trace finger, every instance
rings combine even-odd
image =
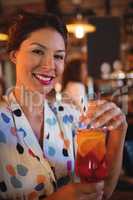
[[[103,101],[99,100],[97,101],[93,101],[88,103],[88,108],[87,117],[91,117],[96,115],[98,108],[107,103],[105,102],[107,101]]]
[[[125,128],[126,126],[127,122],[126,124],[126,119],[124,115],[122,114],[123,115],[119,115],[116,120],[114,120],[111,122],[110,123],[108,127],[109,130],[111,131],[116,129],[122,125],[125,124]]]
[[[92,106],[91,107],[94,105],[95,107],[95,105],[98,106],[103,104],[107,102],[106,100],[92,100],[88,101],[88,107]]]
[[[90,106],[88,107],[88,111],[86,115],[80,118],[81,122],[82,122],[87,125],[90,124],[92,124],[92,122],[102,115],[106,112],[107,112],[112,109],[115,108],[117,108],[115,104],[113,103],[109,103],[105,101],[99,101],[99,104],[98,102],[96,107],[96,102],[94,106],[93,103],[94,102],[90,103]],[[95,105],[95,109],[94,107]]]
[[[87,112],[82,115],[81,114],[80,120],[81,122],[87,120],[89,118],[93,119],[91,118],[93,118],[98,107],[99,106],[105,103],[107,101],[103,100],[99,100],[95,101],[89,101],[87,107]]]
[[[94,116],[94,120],[95,119],[99,117],[104,114],[104,113],[109,111],[110,110],[117,108],[115,104],[111,102],[112,103],[106,102],[105,103],[101,105],[98,107]]]
[[[98,128],[104,126],[104,125],[108,126],[108,125],[111,121],[115,121],[121,114],[121,112],[120,108],[115,107],[117,108],[108,111],[103,114],[98,118],[96,118],[92,123],[92,125],[94,128]]]

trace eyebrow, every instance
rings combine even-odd
[[[30,44],[33,45],[37,45],[46,50],[48,49],[46,46],[36,42]],[[63,53],[67,52],[63,49],[61,50],[56,50],[56,52],[65,52]]]

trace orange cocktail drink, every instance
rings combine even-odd
[[[106,136],[105,132],[101,129],[94,129],[90,128],[92,129],[79,129],[76,136],[77,150],[77,154],[76,158],[75,165],[76,176],[80,177],[81,182],[97,182],[106,178],[108,173],[108,170],[106,158]]]

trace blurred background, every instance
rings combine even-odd
[[[38,13],[51,12],[57,14],[64,20],[67,25],[69,33],[69,46],[67,60],[69,63],[73,58],[82,57],[86,63],[88,72],[88,81],[86,84],[86,91],[88,96],[91,91],[95,90],[100,94],[101,98],[112,100],[120,106],[126,114],[129,127],[126,139],[126,143],[124,151],[122,173],[116,191],[111,200],[125,200],[125,198],[131,200],[133,199],[133,128],[133,1],[131,0],[0,0],[0,93],[5,93],[6,89],[14,85],[15,83],[15,68],[10,62],[6,53],[6,45],[7,39],[6,34],[13,16],[21,10]]]

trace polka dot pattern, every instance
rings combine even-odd
[[[6,138],[4,133],[2,133],[4,132],[0,130],[0,143],[6,143]]]
[[[1,117],[4,122],[8,124],[10,122],[10,118],[4,113],[1,113]]]
[[[43,183],[47,180],[46,179],[44,175],[38,175],[37,178],[37,182],[38,184]]]
[[[26,199],[33,200],[39,198],[40,191],[43,197],[51,191],[51,187],[48,187],[49,181],[50,180],[52,185],[53,185],[53,189],[57,189],[57,184],[50,176],[50,179],[47,177],[48,173],[42,170],[43,165],[43,159],[42,155],[45,155],[44,158],[50,161],[50,165],[51,169],[55,175],[61,177],[61,183],[64,182],[62,171],[63,168],[64,172],[64,176],[71,176],[72,172],[72,164],[71,155],[69,155],[70,141],[72,131],[71,127],[74,120],[73,113],[67,111],[65,106],[61,106],[53,107],[54,113],[50,109],[46,107],[47,113],[45,120],[45,139],[46,144],[43,154],[40,154],[40,149],[35,145],[40,145],[36,141],[32,136],[33,134],[25,117],[22,111],[19,106],[15,105],[17,109],[13,110],[13,114],[15,121],[15,126],[11,115],[12,107],[4,113],[3,110],[0,114],[1,119],[6,128],[8,129],[7,132],[2,128],[0,131],[0,143],[3,143],[2,146],[6,145],[7,139],[6,134],[10,131],[9,137],[12,139],[7,141],[13,142],[10,144],[15,146],[11,147],[11,156],[12,154],[14,150],[14,154],[17,158],[14,162],[14,158],[9,156],[9,163],[5,167],[6,177],[8,177],[8,182],[0,181],[0,192],[8,192],[8,188],[12,187],[18,192],[17,196],[19,199],[19,193],[21,196],[21,191],[26,189],[26,194],[28,190],[24,180],[29,181],[29,187],[31,183],[32,188],[26,196]],[[56,116],[57,113],[60,114],[60,122],[65,127],[62,130],[59,123],[58,125],[58,119]],[[32,177],[31,172],[32,168],[35,164],[35,169]],[[28,152],[26,151],[29,147]],[[28,159],[25,157],[28,156]]]
[[[42,191],[40,190],[44,189],[44,183],[41,183],[39,184],[35,187],[36,192],[37,191]]]
[[[64,148],[63,147],[62,153],[64,157],[68,157],[69,155],[68,154],[68,150]]]
[[[49,146],[48,149],[48,153],[50,156],[54,156],[56,151],[55,150],[53,147]]]
[[[13,175],[10,179],[11,183],[14,188],[22,188],[22,184],[21,181],[14,176]]]
[[[69,120],[72,124],[73,120],[73,115],[69,115]]]
[[[51,126],[54,126],[56,123],[56,119],[54,118],[47,118],[46,121],[47,124]]]
[[[24,153],[24,149],[22,145],[19,143],[18,142],[16,148],[19,154],[23,154]]]
[[[64,107],[63,106],[59,106],[58,109],[60,111],[64,111]]]
[[[16,176],[16,173],[14,167],[11,165],[6,165],[6,169],[8,173],[12,176]]]
[[[23,114],[22,113],[20,109],[17,109],[13,111],[14,115],[18,117],[19,117]]]
[[[20,165],[20,164],[16,166],[18,174],[21,176],[26,176],[28,172],[28,168],[23,165]]]
[[[17,131],[21,132],[21,135],[22,133],[24,138],[26,135],[27,135],[25,130],[23,128],[19,128],[19,130]]]
[[[72,123],[73,121],[73,116],[71,115],[64,115],[63,118],[63,122],[66,124]]]
[[[7,191],[7,187],[4,181],[0,182],[0,191],[2,192],[6,192]]]
[[[11,127],[10,131],[13,136],[17,136],[17,131],[15,127]]]

